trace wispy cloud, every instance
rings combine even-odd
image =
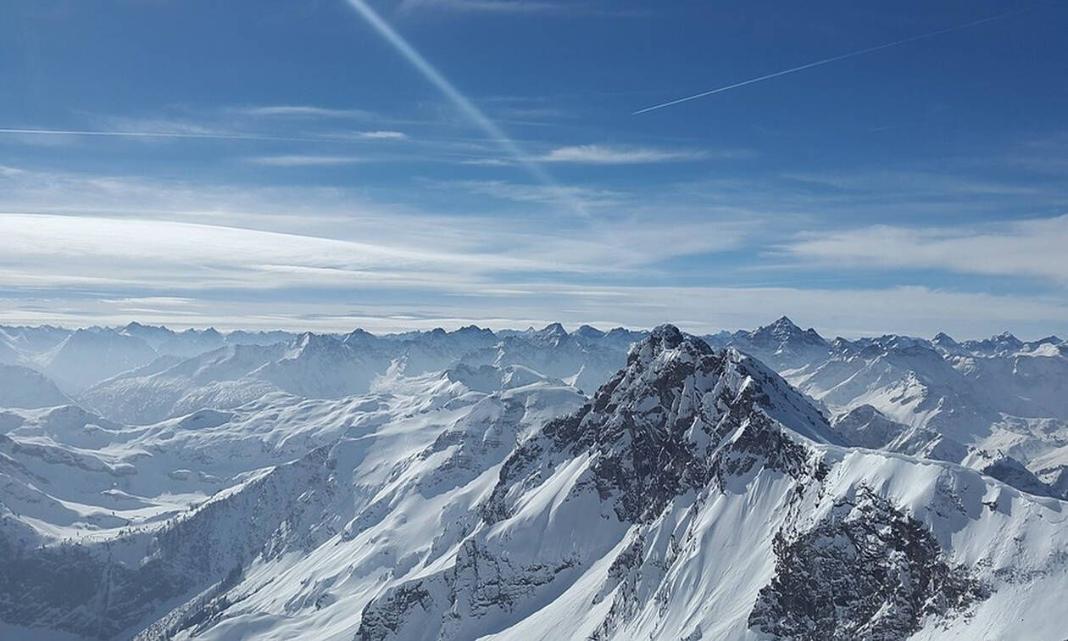
[[[960,273],[1043,278],[1068,284],[1068,214],[1059,217],[948,228],[910,228],[880,225],[851,230],[826,232],[819,235],[807,235],[784,247],[785,251],[798,258],[829,264],[868,267],[912,269],[931,268]]]
[[[363,131],[357,133],[357,137],[366,140],[386,140],[401,141],[408,140],[409,136],[403,132],[391,130],[374,130],[372,131]]]
[[[364,157],[352,156],[326,155],[269,155],[267,156],[256,156],[244,158],[246,162],[265,166],[284,167],[331,166],[354,164],[367,161]]]
[[[581,203],[584,208],[599,208],[619,205],[625,199],[625,194],[617,190],[569,185],[550,187],[538,184],[519,183],[497,180],[458,180],[433,183],[440,187],[450,189],[461,189],[477,194],[520,203],[536,203],[548,205],[557,205],[562,194],[568,198]]]
[[[595,164],[604,165],[620,165],[691,161],[704,158],[708,155],[702,151],[681,150],[639,147],[623,147],[593,144],[558,147],[537,158],[539,161],[553,163]]]
[[[352,108],[338,108],[309,105],[263,105],[234,108],[235,112],[251,116],[301,118],[324,118],[369,120],[378,118],[376,114],[370,111]]]
[[[284,137],[247,133],[178,131],[170,130],[152,131],[148,130],[82,129],[13,128],[0,128],[0,134],[23,136],[70,137],[80,136],[158,139],[207,139],[230,140],[269,141],[315,141],[311,138]]]

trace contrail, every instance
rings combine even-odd
[[[858,50],[794,67],[692,95],[651,106],[635,111],[631,115],[637,115],[705,97],[790,74],[839,61],[910,43],[969,28],[982,24],[1002,19],[1022,12],[1025,10],[1015,10],[942,29]]]
[[[569,208],[585,217],[589,215],[581,203],[567,195],[564,191],[543,168],[531,161],[529,156],[495,123],[464,95],[438,70],[403,37],[388,24],[380,15],[363,0],[346,0],[350,5],[429,82],[436,88],[467,118],[480,129],[537,180],[552,191],[555,197]]]

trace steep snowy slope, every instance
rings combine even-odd
[[[936,431],[921,427],[908,426],[891,420],[870,405],[861,405],[846,413],[840,414],[834,418],[833,427],[850,446],[884,450],[938,460],[957,463],[962,461],[968,456],[968,448],[960,443]]]
[[[189,329],[178,332],[163,326],[147,326],[134,321],[117,330],[123,334],[137,337],[147,342],[158,354],[186,357],[191,357],[218,349],[224,345],[267,345],[295,340],[296,335],[284,331],[262,332],[236,331],[226,334],[221,333],[213,328],[203,329]]]
[[[4,337],[3,342],[7,342],[19,354],[22,359],[30,358],[54,348],[71,334],[71,330],[45,325],[40,326],[0,326],[0,336]]]
[[[0,327],[0,364],[16,364],[21,358],[19,352],[14,346],[14,340]]]
[[[860,405],[831,425],[809,400],[762,363],[733,349],[719,350],[665,325],[637,344],[591,399],[527,366],[464,362],[445,371],[410,378],[394,363],[374,393],[337,400],[303,399],[277,391],[229,410],[211,409],[141,427],[125,427],[76,408],[7,412],[0,421],[0,621],[26,639],[46,629],[96,639],[519,640],[752,639],[881,641],[899,639],[1064,641],[1063,626],[1056,614],[1068,578],[1068,503],[1017,490],[979,471],[935,460],[926,438],[943,436]],[[338,344],[304,337],[268,357],[256,370],[322,349],[329,364]],[[551,327],[537,338],[549,352],[578,337]],[[226,356],[189,369],[229,367]],[[918,455],[848,447],[863,443]],[[356,337],[354,343],[395,339]]]
[[[334,338],[307,333],[300,336],[280,359],[273,361],[250,373],[249,378],[268,382],[287,393],[312,398],[339,398],[368,392],[374,380],[384,373],[390,365],[390,359],[379,354],[363,352]]]
[[[74,331],[55,347],[35,358],[42,370],[68,392],[75,393],[93,384],[125,371],[147,364],[158,355],[144,340],[106,328],[91,328]]]
[[[233,345],[184,360],[171,356],[163,357],[143,367],[126,372],[92,386],[79,395],[80,402],[119,422],[147,424],[202,408],[226,409],[237,406],[278,390],[276,386],[266,381],[252,381],[242,380],[252,372],[283,356],[286,349],[284,345],[265,346]]]
[[[1068,421],[1068,351],[1062,346],[1046,343],[1037,346],[992,356],[958,355],[947,355],[947,361],[978,389],[991,398],[990,402],[1003,412],[1014,416],[1034,418],[1053,418]]]
[[[803,330],[792,322],[788,317],[784,316],[772,323],[752,331],[739,331],[727,336],[713,338],[713,342],[732,346],[746,353],[754,355],[778,371],[791,369],[827,358],[831,350],[829,343],[813,329]]]
[[[49,407],[71,403],[69,398],[59,390],[53,382],[41,373],[27,367],[0,364],[0,408],[32,408]]]
[[[1047,591],[1067,580],[1065,503],[1032,498],[963,468],[834,447],[827,424],[778,378],[733,352],[718,353],[663,327],[632,353],[626,369],[610,381],[581,412],[549,423],[509,457],[490,496],[480,507],[481,518],[448,561],[427,561],[364,608],[356,639],[632,639],[765,638],[764,634],[797,639],[996,638],[1024,627],[1034,639],[1059,639],[1059,623],[1038,610],[1017,610],[1022,603],[1053,603]]]
[[[540,330],[533,330],[505,337],[493,346],[467,353],[460,362],[473,365],[487,364],[499,367],[514,365],[525,367],[549,376],[562,379],[587,392],[591,392],[607,380],[609,376],[623,365],[628,345],[623,346],[619,335],[606,334],[596,335],[588,331],[581,336],[569,334],[560,324],[554,323]]]
[[[619,331],[581,340],[568,334],[560,325],[499,339],[489,330],[469,326],[449,333],[443,330],[378,337],[359,329],[341,338],[304,333],[285,345],[228,344],[220,349],[180,361],[170,355],[92,386],[77,397],[80,402],[117,421],[143,425],[204,408],[228,409],[275,391],[310,398],[335,398],[368,392],[378,379],[395,375],[416,376],[431,372],[440,372],[456,365],[526,368],[546,377],[561,379],[585,390],[595,389],[624,363],[626,350],[603,345],[621,345],[625,337]]]
[[[501,373],[502,388],[491,394],[475,392],[448,374],[396,380],[391,393],[331,401],[270,397],[228,412],[205,411],[143,428],[120,427],[76,408],[0,415],[5,436],[0,438],[0,619],[24,631],[42,627],[74,632],[81,638],[127,638],[160,617],[218,583],[228,587],[241,577],[240,566],[258,557],[266,545],[304,549],[339,531],[356,503],[372,498],[360,487],[392,481],[372,471],[402,461],[438,473],[422,490],[430,492],[437,483],[461,482],[470,469],[479,469],[507,456],[520,432],[580,405],[584,399],[575,390],[533,374]],[[337,487],[339,473],[360,474],[359,487]],[[384,457],[361,471],[355,466],[372,451]],[[349,453],[339,471],[329,457],[338,451]]]
[[[928,636],[969,634],[969,616],[986,618],[972,638],[990,632],[989,623],[1007,603],[1042,596],[996,576],[998,571],[1023,564],[1055,573],[1048,586],[1067,578],[1063,555],[1068,528],[1048,525],[1042,515],[1056,516],[1064,504],[1042,503],[961,468],[841,449],[827,443],[835,437],[823,419],[775,375],[735,352],[718,353],[670,328],[661,328],[632,353],[627,366],[578,413],[549,423],[509,456],[473,530],[446,564],[436,559],[370,602],[363,612],[357,639],[632,639],[761,638],[760,632],[799,639],[902,638],[918,632]],[[1023,527],[1038,550],[1022,555],[982,546]],[[1052,638],[1057,626],[1037,616],[1030,628],[1038,638]],[[994,511],[1016,503],[1016,520]],[[1052,532],[1058,537],[1052,551],[1043,537]]]
[[[94,547],[27,552],[33,564],[72,562],[121,597],[100,611],[99,597],[85,597],[80,616],[60,620],[64,628],[103,638],[155,621],[138,638],[261,639],[698,639],[979,639],[1010,638],[1022,628],[1036,641],[1060,641],[1060,623],[1048,614],[1067,578],[1065,503],[1026,495],[966,468],[880,452],[846,449],[821,415],[772,371],[735,351],[716,351],[665,326],[631,351],[625,367],[579,409],[582,398],[545,380],[488,394],[471,391],[461,380],[488,386],[495,379],[488,370],[462,368],[441,376],[398,382],[386,416],[344,429],[331,444],[250,478],[161,529],[148,549],[150,561],[117,567]],[[10,610],[23,623],[48,621],[38,598],[32,609],[21,599]],[[31,584],[19,586],[39,597],[52,594]],[[139,549],[135,537],[110,549]],[[182,605],[156,607],[178,595]],[[569,404],[574,414],[552,418]]]
[[[1026,343],[1007,333],[987,340],[959,343],[942,333],[931,341],[895,335],[849,340],[838,338],[821,348],[819,335],[801,330],[783,318],[774,324],[753,332],[738,332],[721,340],[777,365],[780,374],[825,409],[844,430],[856,432],[851,439],[852,444],[968,464],[1034,491],[1040,487],[1030,475],[1041,472],[1055,487],[1060,470],[1038,462],[1045,455],[1068,444],[1068,420],[1064,419],[1068,392],[1068,359],[1056,337]],[[903,427],[885,443],[874,443],[871,436],[887,427],[885,420]],[[1018,474],[1018,465],[1026,466],[1031,474]],[[1062,497],[1064,493],[1049,488],[1042,490]],[[871,410],[882,418],[871,422]],[[757,335],[766,336],[764,341],[750,340]]]

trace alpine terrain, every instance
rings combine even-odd
[[[666,324],[649,331],[563,327],[502,331],[472,327],[388,335],[174,330],[137,324],[109,328],[1,327],[0,340],[0,638],[36,641],[288,640],[409,641],[850,640],[1065,641],[1068,631],[1058,611],[1068,591],[1068,343],[1056,337],[1027,342],[1007,334],[979,341],[897,336],[829,340],[784,318],[762,328],[697,337]]]

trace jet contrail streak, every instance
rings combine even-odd
[[[464,95],[438,70],[403,37],[388,24],[380,15],[363,0],[346,0],[350,5],[429,82],[437,89],[466,117],[531,174],[537,180],[553,192],[555,198],[565,204],[570,209],[584,216],[588,216],[583,204],[567,195],[564,191],[543,168],[531,161],[529,156],[495,123]]]
[[[969,28],[982,24],[1002,19],[1022,12],[1024,10],[1017,10],[996,15],[891,42],[878,45],[805,64],[692,95],[648,107],[635,111],[631,115],[638,115],[749,85],[839,61],[910,43]]]

